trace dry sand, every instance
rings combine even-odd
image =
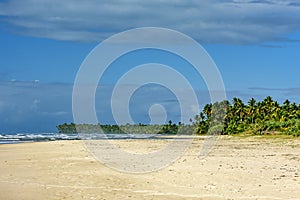
[[[116,199],[217,199],[267,199],[271,200],[282,199],[300,199],[300,139],[287,139],[277,138],[273,139],[259,138],[235,138],[223,137],[205,159],[200,160],[198,156],[203,140],[195,140],[191,146],[182,157],[167,167],[155,172],[140,174],[133,174],[116,171],[107,167],[96,160],[85,148],[82,141],[62,141],[16,144],[0,145],[0,199],[6,200],[13,199]],[[167,142],[163,140],[118,140],[113,143],[128,151],[140,153],[146,149],[159,149]]]

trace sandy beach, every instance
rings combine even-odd
[[[0,145],[0,199],[95,199],[201,199],[218,200],[241,199],[245,200],[258,199],[274,200],[279,199],[300,199],[300,139],[267,138],[251,137],[246,138],[230,137],[222,137],[217,143],[208,156],[203,159],[198,158],[199,153],[203,140],[198,139],[193,141],[192,145],[187,149],[183,156],[163,169],[153,172],[139,174],[125,173],[110,168],[99,162],[86,149],[83,141],[58,141]],[[132,140],[115,140],[111,142],[127,151],[137,153],[160,148],[166,144],[165,140]]]

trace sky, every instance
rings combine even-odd
[[[185,34],[201,44],[216,64],[224,83],[227,99],[238,97],[246,102],[253,97],[260,100],[269,95],[280,103],[287,99],[300,104],[300,0],[192,0],[186,1],[176,0],[172,1],[158,0],[148,1],[126,0],[96,0],[90,1],[68,0],[61,1],[57,0],[0,0],[0,133],[57,132],[55,125],[73,122],[72,105],[72,97],[73,85],[81,65],[89,54],[97,45],[113,35],[133,28],[148,27],[159,27],[171,29]],[[99,83],[95,97],[95,108],[100,123],[116,123],[111,108],[111,97],[114,86],[121,76],[137,65],[154,62],[165,64],[172,67],[187,77],[196,92],[200,107],[210,102],[209,93],[202,77],[196,74],[190,64],[179,58],[165,52],[148,49],[127,54],[119,59],[110,66]],[[166,120],[180,121],[180,106],[175,94],[168,88],[155,84],[148,84],[135,91],[128,105],[134,122],[150,123],[154,115]],[[130,83],[121,86],[125,96],[130,87]],[[178,87],[178,93],[187,95],[189,90]],[[150,74],[144,73],[136,79],[146,79]],[[170,79],[175,86],[178,80],[171,75]],[[168,74],[156,74],[163,77]],[[188,100],[185,104],[191,104]]]

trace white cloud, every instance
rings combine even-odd
[[[10,0],[0,4],[0,14],[6,22],[12,25],[17,33],[33,36],[60,40],[81,41],[100,41],[115,33],[136,27],[153,26],[171,28],[186,33],[201,42],[210,43],[222,43],[237,44],[260,43],[271,41],[278,41],[286,34],[299,30],[300,26],[300,8],[299,3],[295,0],[213,0],[206,0],[200,1],[196,0],[184,1],[177,0],[173,1],[161,0],[144,1],[132,0],[116,0],[104,1],[98,0],[90,1],[68,0],[45,0],[41,1],[31,0]]]
[[[32,111],[38,111],[39,106],[40,102],[40,100],[38,99],[34,99],[30,108],[31,108]]]

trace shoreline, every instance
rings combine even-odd
[[[107,140],[140,139],[142,140],[147,139],[152,140],[175,139],[205,139],[211,137],[217,137],[218,139],[241,138],[245,138],[272,139],[276,138],[281,139],[290,139],[295,140],[300,139],[300,137],[296,137],[291,135],[277,134],[279,135],[264,135],[242,134],[220,135],[213,135],[215,136],[207,135],[193,135],[189,134],[183,135],[184,134],[179,135],[167,134],[104,134],[98,135],[100,134],[86,134],[88,133],[80,134],[74,134],[52,133],[25,134],[0,134],[0,145],[9,144],[15,144],[33,142],[61,141],[68,140],[72,141],[81,140],[97,139],[102,140]],[[86,137],[90,135],[92,137]]]

